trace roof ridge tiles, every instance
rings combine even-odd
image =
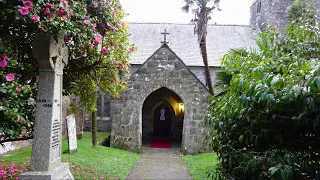
[[[165,24],[180,25],[195,25],[192,23],[179,23],[173,22],[175,23],[169,22],[141,22],[131,21],[133,22],[128,21],[127,23],[132,24]],[[234,26],[249,27],[253,27],[255,26],[243,24],[213,24],[209,23],[208,26]]]

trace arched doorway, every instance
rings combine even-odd
[[[153,138],[163,138],[171,140],[172,146],[176,146],[180,147],[182,138],[182,134],[184,117],[184,105],[182,99],[174,92],[167,88],[163,87],[151,93],[145,100],[143,104],[142,111],[142,139],[144,145],[148,145]]]

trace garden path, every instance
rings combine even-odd
[[[167,149],[163,148],[150,148],[150,146],[143,146],[142,151],[142,159],[138,160],[136,164],[132,169],[130,173],[127,178],[127,180],[137,180],[152,179],[156,180],[171,179],[180,180],[178,179],[188,180],[192,180],[192,178],[189,174],[188,169],[179,159],[180,152],[180,148],[171,148]]]

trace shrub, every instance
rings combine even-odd
[[[223,92],[220,96],[213,97],[206,116],[207,122],[213,125],[214,129],[208,137],[210,143],[218,154],[220,162],[215,178],[227,179],[320,179],[320,125],[319,121],[320,115],[320,64],[319,60],[320,48],[320,27],[317,19],[308,15],[307,18],[302,18],[298,21],[289,24],[284,34],[280,34],[271,29],[261,34],[257,43],[260,51],[234,50],[224,56],[222,63],[222,72],[218,75],[229,82],[220,87]]]

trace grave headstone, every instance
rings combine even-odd
[[[63,67],[67,64],[68,56],[68,49],[64,42],[63,36],[54,37],[46,34],[43,34],[36,36],[33,46],[33,53],[35,58],[37,58],[39,67],[40,77],[38,85],[38,89],[36,111],[35,129],[33,135],[32,155],[30,171],[20,175],[19,179],[74,179],[69,169],[69,165],[66,163],[61,163],[61,140],[62,135],[61,130],[62,95],[62,81]]]
[[[68,149],[70,154],[72,154],[76,152],[77,150],[77,141],[76,126],[76,122],[75,115],[73,114],[68,116],[67,117],[67,123],[68,139]]]

